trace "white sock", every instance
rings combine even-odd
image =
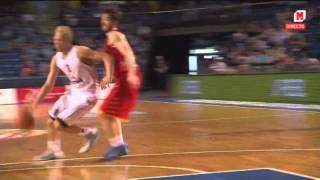
[[[117,138],[119,143],[122,144],[124,144],[124,141],[123,136],[116,136],[116,138]]]
[[[48,151],[49,150],[53,152],[62,152],[61,145],[61,141],[62,140],[58,139],[53,141],[48,141],[47,143],[48,147]]]
[[[54,141],[47,141],[47,149],[50,151],[54,152],[54,150],[53,150],[55,145]]]
[[[60,139],[56,139],[54,142],[54,152],[61,152],[62,151],[61,144],[61,140]]]
[[[118,146],[122,144],[124,144],[123,137],[121,136],[117,136],[113,138],[111,138],[110,137],[109,142],[112,147],[114,147]]]

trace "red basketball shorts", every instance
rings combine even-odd
[[[127,74],[123,73],[120,78],[117,78],[116,84],[110,92],[110,93],[106,98],[99,109],[106,115],[114,116],[119,118],[123,120],[124,121],[128,121],[130,113],[134,107],[136,103],[139,92],[142,82],[142,77],[141,72],[138,70],[135,72],[139,79],[139,86],[136,88],[131,87],[129,83],[127,81]]]

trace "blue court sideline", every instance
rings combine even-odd
[[[247,170],[241,171],[225,172],[209,173],[199,174],[189,175],[169,176],[163,177],[145,178],[145,180],[198,180],[307,180],[312,178],[307,178],[302,176],[294,175],[269,169],[258,169],[256,170]]]

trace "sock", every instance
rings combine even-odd
[[[111,138],[109,139],[109,143],[112,147],[116,147],[117,145],[117,143],[116,138]]]
[[[51,141],[49,141],[47,142],[48,146],[48,150],[52,151],[53,152],[60,152],[62,151],[61,146],[61,140],[59,139]]]
[[[110,145],[113,147],[120,146],[118,145],[124,144],[123,137],[121,136],[115,136],[114,138],[110,138],[109,141]]]
[[[116,136],[116,138],[117,138],[119,143],[122,144],[124,144],[123,136]]]
[[[60,139],[56,139],[54,142],[54,150],[53,148],[54,152],[61,152],[62,151],[61,144],[61,140]]]
[[[53,150],[55,145],[54,141],[47,141],[47,149],[50,151],[55,151]]]

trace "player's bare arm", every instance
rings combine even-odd
[[[121,33],[117,32],[110,34],[111,39],[113,42],[112,44],[118,49],[123,56],[127,66],[128,70],[128,75],[127,79],[130,84],[135,87],[140,83],[137,76],[135,75],[137,66],[134,53],[125,35]]]
[[[81,59],[92,61],[98,61],[102,60],[104,64],[105,72],[105,77],[102,79],[101,84],[102,87],[108,86],[108,85],[112,80],[112,57],[109,55],[105,53],[93,50],[87,47],[83,46],[81,46],[78,51],[78,56]]]
[[[56,59],[54,55],[51,60],[50,66],[50,70],[46,81],[41,88],[40,92],[37,94],[36,98],[33,102],[32,106],[33,110],[42,100],[48,92],[50,92],[53,87],[54,87],[56,79],[59,73],[59,69],[56,65]]]

